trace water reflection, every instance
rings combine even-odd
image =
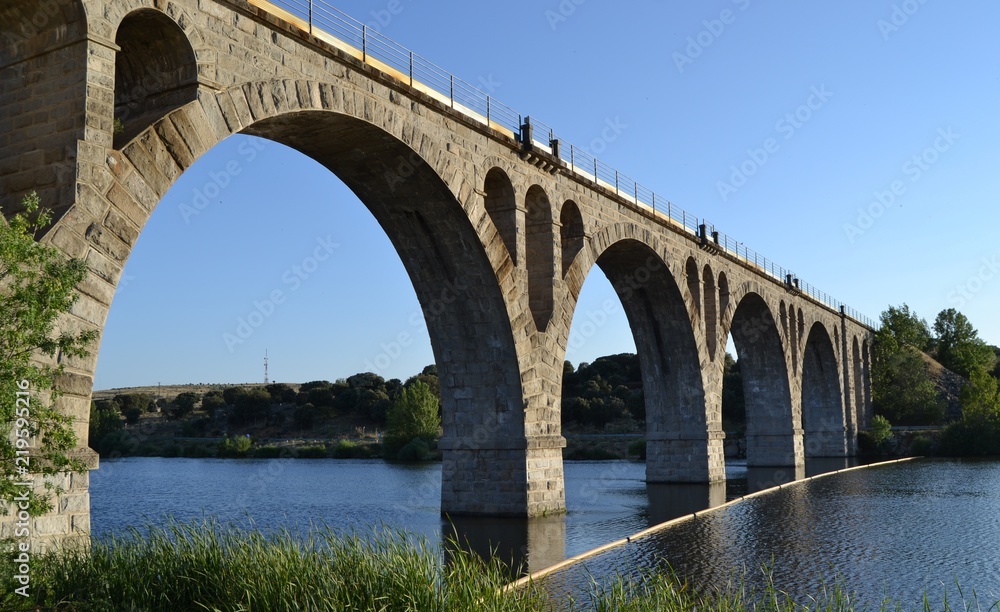
[[[721,505],[727,500],[727,486],[725,481],[711,484],[668,484],[648,483],[647,492],[649,502],[648,513],[648,519],[650,527],[690,514]]]
[[[441,531],[446,552],[455,544],[486,559],[497,557],[516,573],[519,569],[521,574],[531,573],[560,562],[566,558],[566,515],[525,519],[456,516],[448,518],[447,527]]]

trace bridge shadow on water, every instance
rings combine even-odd
[[[640,522],[609,518],[594,519],[594,527],[601,527],[601,533],[615,533],[605,540],[595,543],[592,548],[631,536],[636,530],[626,526],[654,527],[668,521],[719,506],[734,499],[806,478],[859,465],[857,458],[810,458],[805,467],[748,467],[745,461],[726,462],[727,481],[713,484],[673,484],[649,483],[645,484],[647,504],[635,510],[645,518]],[[557,515],[527,519],[461,516],[443,517],[441,531],[446,561],[457,545],[486,559],[499,559],[509,568],[512,579],[548,568],[579,552],[566,552],[575,547],[567,538],[567,515]],[[615,532],[607,527],[609,522],[621,522],[622,530]]]

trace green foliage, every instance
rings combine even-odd
[[[891,422],[881,415],[875,415],[872,420],[872,424],[870,430],[873,440],[876,444],[880,444],[889,440],[892,436]]]
[[[216,410],[225,406],[226,404],[222,391],[214,390],[205,393],[202,399],[202,409],[210,414]]]
[[[122,430],[124,426],[119,404],[113,400],[104,400],[96,402],[91,402],[91,408],[88,438],[93,449],[103,456],[110,454],[108,449],[110,445],[105,443],[105,438],[110,434]]]
[[[875,410],[897,424],[906,425],[926,425],[939,423],[944,416],[944,403],[939,399],[935,386],[920,352],[928,347],[930,339],[926,324],[904,304],[901,309],[891,307],[881,315],[882,327],[876,332],[873,350],[872,385],[872,397]]]
[[[904,303],[900,308],[890,307],[880,315],[881,330],[886,332],[887,337],[891,337],[897,346],[908,345],[920,351],[927,351],[931,345],[931,335],[926,321],[920,318]]]
[[[86,355],[96,338],[95,331],[72,332],[64,328],[57,333],[56,323],[61,314],[67,312],[77,298],[75,288],[87,275],[87,266],[82,260],[68,260],[57,248],[37,242],[35,238],[51,221],[51,214],[39,208],[38,196],[33,193],[23,200],[23,211],[12,216],[7,223],[0,222],[0,281],[3,297],[0,303],[0,421],[4,428],[0,435],[0,505],[4,508],[25,490],[15,484],[31,477],[86,469],[81,463],[70,459],[68,453],[77,446],[71,418],[58,412],[51,402],[57,397],[56,382],[63,366],[39,365],[31,360],[37,355],[63,359]],[[29,492],[29,512],[33,515],[42,514],[51,507],[50,498],[55,489],[48,481],[44,489],[36,488]],[[17,445],[30,442],[27,465],[16,461],[18,450],[28,450]],[[27,475],[17,473],[22,466],[28,469]]]
[[[960,390],[960,398],[963,409],[963,419],[980,422],[989,421],[1000,421],[1000,392],[997,379],[983,369],[977,369],[971,373],[970,382]]]
[[[217,454],[221,457],[246,457],[252,445],[252,440],[247,436],[230,436],[219,442]]]
[[[285,383],[273,383],[266,386],[265,388],[274,402],[281,403],[289,403],[295,401],[297,394],[295,390],[289,385]]]
[[[416,438],[423,439],[429,450],[429,441],[436,439],[440,430],[439,400],[425,383],[418,380],[405,387],[393,403],[387,414],[387,430],[384,441],[385,456],[390,459],[397,458],[401,450]],[[419,446],[412,451],[420,450]]]
[[[396,451],[394,459],[398,461],[409,462],[416,462],[430,460],[432,456],[431,448],[427,441],[419,437],[415,437]]]
[[[194,411],[195,407],[200,399],[199,394],[191,392],[185,392],[180,394],[173,400],[170,411],[170,416],[176,419],[185,417]]]
[[[317,528],[302,536],[283,531],[270,535],[207,522],[199,524],[170,524],[165,527],[150,526],[99,540],[90,547],[32,556],[31,598],[14,594],[13,555],[4,555],[0,580],[0,609],[9,610],[55,609],[94,612],[110,610],[186,611],[191,610],[254,610],[331,612],[345,610],[387,610],[433,612],[480,610],[529,612],[546,608],[541,589],[537,585],[515,590],[503,590],[511,571],[498,561],[485,561],[475,554],[451,545],[447,565],[440,563],[441,550],[425,538],[381,528],[367,535],[347,534],[328,528]]]
[[[598,427],[602,427],[616,420],[630,419],[645,421],[645,402],[638,359],[635,354],[619,354],[599,358],[592,363],[582,363],[575,371],[571,363],[564,362],[562,409],[562,422],[571,422]]]
[[[229,421],[230,425],[238,427],[266,421],[271,409],[271,397],[265,389],[260,387],[246,388],[238,386],[239,391],[230,395],[233,401],[232,408],[229,414]]]
[[[947,368],[966,378],[970,377],[975,371],[981,369],[989,371],[996,365],[996,359],[993,349],[982,340],[975,329],[964,315],[952,308],[939,312],[934,324],[936,355],[938,361]]]
[[[728,431],[745,430],[746,416],[743,382],[739,363],[727,352],[725,356],[722,397],[722,415],[724,428]]]

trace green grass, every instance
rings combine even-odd
[[[770,584],[758,593],[736,583],[707,594],[695,594],[670,572],[650,572],[637,584],[618,577],[594,583],[585,602],[553,601],[543,591],[544,581],[516,589],[503,588],[511,573],[507,567],[458,548],[449,551],[447,564],[443,564],[440,549],[422,538],[381,528],[368,535],[317,528],[302,536],[286,532],[269,535],[207,521],[139,529],[96,543],[88,550],[65,550],[32,558],[30,599],[14,594],[13,554],[4,554],[0,564],[0,610],[117,611],[312,611],[355,610],[406,611],[466,611],[591,610],[611,612],[689,610],[731,612],[748,610],[786,612],[806,610],[837,612],[857,609],[851,596],[837,586],[824,590],[802,607]],[[973,593],[973,602],[945,609],[981,610]],[[877,610],[902,609],[887,599]],[[989,610],[1000,610],[996,603]]]

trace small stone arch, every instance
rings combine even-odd
[[[714,361],[716,356],[718,341],[718,324],[719,317],[717,295],[717,289],[714,275],[711,266],[707,264],[703,268],[704,308],[703,318],[705,327],[706,345],[709,355],[710,360]]]
[[[694,257],[688,257],[685,266],[685,276],[687,281],[689,292],[692,298],[696,313],[701,313],[702,309],[701,295],[702,293],[698,265]]]
[[[184,31],[171,19],[159,10],[145,8],[131,12],[122,19],[116,34],[115,43],[120,47],[115,60],[115,98],[114,102],[115,146],[119,147],[133,138],[162,116],[196,99],[198,88],[198,65],[194,51]]]
[[[583,249],[585,238],[585,228],[583,218],[579,208],[574,201],[568,200],[563,204],[560,214],[560,235],[562,262],[562,277],[566,277],[573,262],[579,252]]]
[[[515,266],[518,264],[517,239],[517,206],[514,188],[506,172],[498,167],[493,167],[487,172],[484,182],[484,201],[486,210],[501,238],[505,248]]]
[[[529,307],[538,331],[543,333],[552,317],[554,303],[554,283],[555,273],[553,215],[551,203],[545,191],[539,185],[532,185],[528,190],[525,198],[526,218],[526,255],[525,260],[528,276]]]

